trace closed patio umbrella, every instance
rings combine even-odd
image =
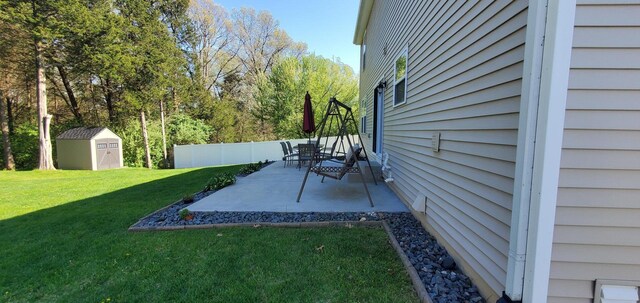
[[[309,141],[311,137],[311,134],[316,130],[314,116],[312,107],[311,98],[310,94],[307,92],[305,96],[305,99],[303,113],[303,131],[309,135]]]

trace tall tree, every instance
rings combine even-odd
[[[276,137],[304,137],[302,130],[302,112],[304,96],[307,91],[310,93],[315,111],[315,118],[318,122],[322,119],[327,102],[330,97],[336,97],[342,102],[353,107],[354,113],[358,113],[358,80],[352,69],[339,61],[335,61],[314,55],[306,55],[301,58],[291,57],[285,59],[274,66],[270,75],[259,82],[258,89],[256,96],[257,103],[252,112],[260,121],[267,121],[273,128]]]
[[[52,115],[48,114],[46,88],[46,78],[45,69],[48,65],[45,61],[45,53],[51,50],[52,43],[60,36],[60,24],[58,21],[61,3],[52,1],[21,0],[9,2],[6,6],[2,7],[4,12],[3,17],[11,23],[15,24],[31,36],[31,45],[35,62],[33,67],[36,75],[36,82],[37,118],[39,137],[39,154],[38,169],[47,170],[55,169],[53,164],[51,140],[50,135],[50,127]]]
[[[39,156],[38,169],[45,170],[56,170],[53,164],[52,151],[52,147],[50,133],[50,127],[52,116],[48,112],[47,104],[46,77],[42,53],[43,51],[43,43],[41,39],[36,36],[34,38],[34,46],[36,77],[36,91],[38,118],[39,146]]]
[[[0,79],[0,131],[2,136],[3,154],[3,159],[4,169],[11,170],[15,169],[15,163],[11,147],[10,133],[12,132],[12,121],[8,118],[11,111],[12,98],[11,93],[14,89],[16,77],[16,61],[18,61],[19,53],[17,53],[17,47],[15,31],[15,27],[8,23],[4,18],[0,18],[0,72],[3,76],[3,79]]]
[[[190,47],[192,51],[192,60],[193,64],[192,79],[199,81],[206,91],[210,92],[216,97],[220,97],[220,86],[222,81],[231,75],[239,71],[240,65],[238,58],[239,46],[234,35],[227,11],[222,7],[214,3],[210,0],[192,0],[188,11],[188,15],[191,21],[194,35]]]
[[[156,102],[165,97],[169,92],[181,65],[181,54],[166,25],[161,22],[161,15],[166,12],[159,9],[160,5],[144,0],[130,0],[119,3],[119,10],[129,26],[126,28],[127,36],[126,44],[128,57],[130,56],[132,72],[125,82],[125,99],[130,107],[139,113],[144,142],[146,157],[146,166],[152,168],[148,138],[146,131],[146,123],[145,112],[151,109]],[[177,9],[182,8],[174,6],[168,6]]]
[[[3,155],[4,169],[11,170],[15,169],[15,164],[11,148],[11,144],[9,134],[9,129],[7,121],[7,116],[5,103],[3,94],[0,93],[0,130],[2,134],[3,151]]]
[[[145,154],[145,164],[147,168],[152,168],[151,155],[150,147],[149,142],[149,138],[147,129],[147,125],[145,116],[145,112],[144,108],[140,108],[140,119],[143,141],[144,148]]]
[[[160,102],[160,113],[161,125],[162,139],[163,155],[163,159],[164,167],[166,168],[168,167],[167,148],[166,130],[165,127],[165,112],[163,99],[161,97]]]
[[[286,56],[292,56],[299,57],[306,52],[306,44],[294,42],[285,31],[279,27],[279,23],[268,11],[261,11],[257,12],[251,8],[242,8],[239,10],[234,10],[232,14],[232,20],[234,28],[234,34],[240,45],[239,57],[246,73],[248,74],[246,78],[250,84],[254,84],[260,75],[269,72],[272,66],[282,58]]]

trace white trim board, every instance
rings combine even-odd
[[[530,195],[533,169],[534,154],[540,84],[540,77],[542,66],[544,38],[546,26],[546,5],[542,5],[538,0],[529,3],[525,48],[520,110],[517,145],[513,200],[506,284],[505,293],[513,300],[521,300],[524,280],[524,273],[526,250],[527,245],[526,240],[528,227]]]
[[[532,1],[529,8],[528,27],[525,50],[525,59],[519,128],[510,241],[506,287],[505,292],[512,300],[526,302],[545,302],[547,298],[558,181],[568,82],[576,0],[558,1],[546,1]]]

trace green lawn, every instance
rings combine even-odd
[[[163,170],[125,169],[106,171],[0,172],[0,302],[128,302],[199,301],[222,302],[414,302],[418,300],[401,263],[388,243],[385,232],[379,228],[319,228],[315,229],[241,228],[134,233],[126,232],[129,226],[148,213],[201,189],[212,174],[223,170],[236,171],[238,167],[186,170]]]

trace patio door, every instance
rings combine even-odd
[[[372,147],[373,151],[376,155],[380,156],[382,152],[383,130],[384,103],[384,89],[382,86],[378,86],[378,87],[374,89],[373,118],[373,142]]]

